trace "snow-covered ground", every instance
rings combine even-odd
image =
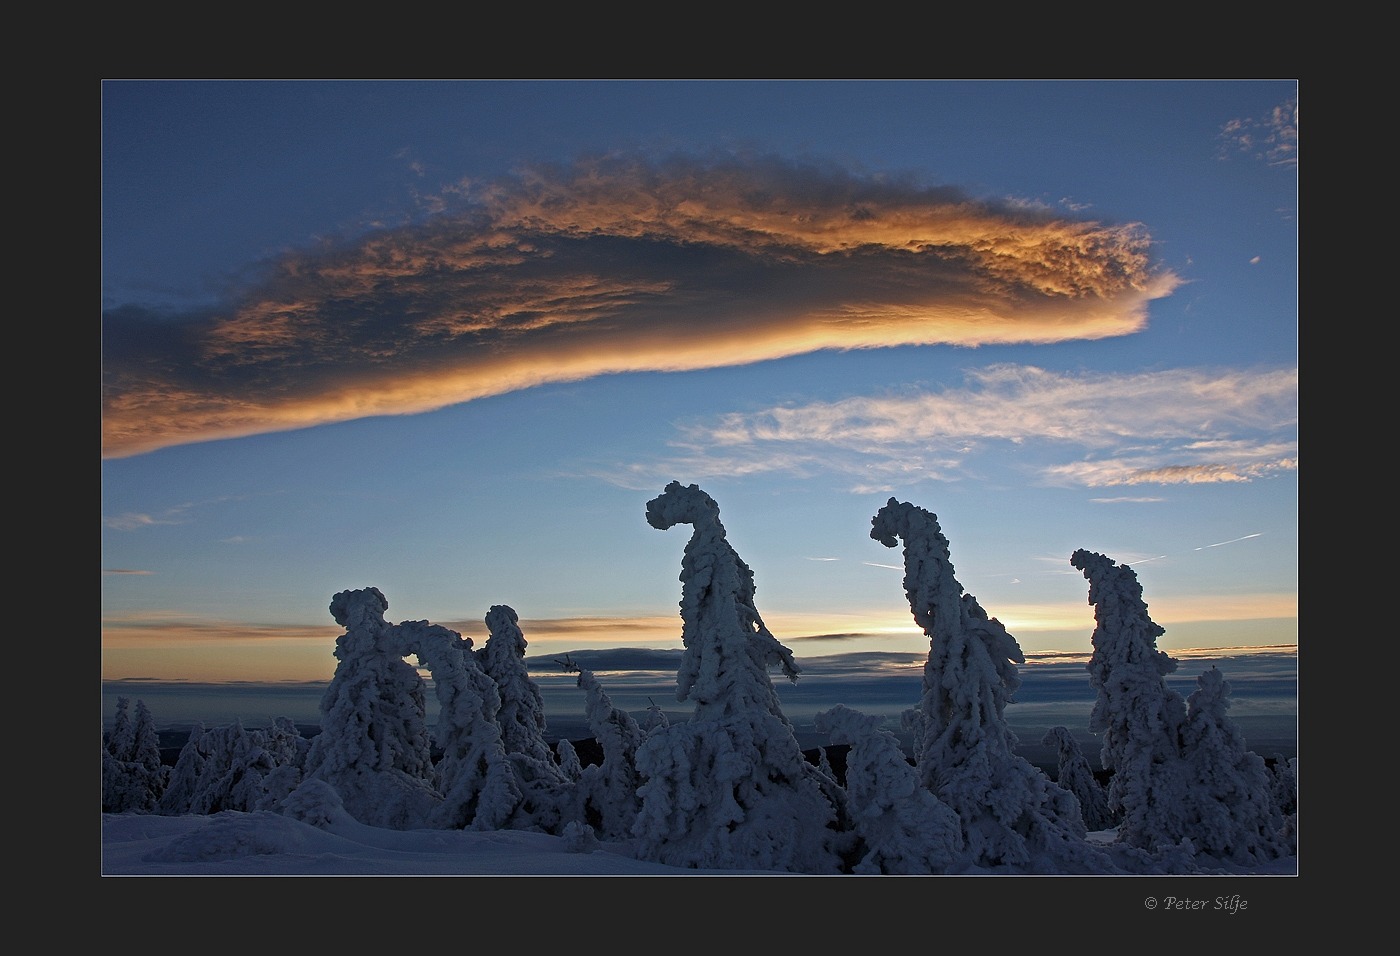
[[[790,875],[751,870],[700,870],[679,868],[633,858],[629,844],[602,842],[591,848],[573,846],[565,838],[539,833],[509,830],[486,832],[431,830],[394,831],[343,820],[323,829],[277,813],[227,811],[209,816],[102,815],[102,873],[106,876],[348,876],[681,876]],[[1265,876],[1298,876],[1297,856],[1235,873]],[[1107,843],[1113,839],[1112,830],[1090,834],[1091,842]],[[923,877],[948,880],[959,877]]]

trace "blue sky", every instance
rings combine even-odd
[[[900,554],[869,538],[870,518],[892,496],[938,515],[960,583],[1031,652],[1089,652],[1094,612],[1070,553],[1089,548],[1135,568],[1165,649],[1297,643],[1298,449],[1297,81],[1276,81],[390,82],[103,82],[102,672],[104,680],[314,680],[330,678],[337,627],[326,609],[336,591],[375,586],[389,599],[389,620],[428,620],[484,641],[484,614],[497,603],[516,609],[532,654],[582,648],[679,647],[679,565],[688,532],[648,527],[644,505],[672,480],[697,484],[718,501],[730,541],[756,574],[758,611],[798,656],[926,649],[903,595]]]

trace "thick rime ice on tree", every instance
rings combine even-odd
[[[257,730],[247,730],[239,719],[231,724],[203,732],[196,742],[192,736],[185,749],[195,746],[201,755],[200,772],[187,806],[178,811],[199,814],[213,814],[225,811],[251,812],[262,808],[270,796],[266,781],[281,765],[280,757],[295,761],[296,747],[280,742],[269,749],[268,734]]]
[[[649,705],[642,726],[643,732],[648,735],[654,730],[665,727],[669,725],[669,719],[661,707],[649,698]]]
[[[397,630],[383,618],[389,604],[377,587],[336,593],[329,608],[334,619],[347,630],[336,641],[337,668],[320,704],[322,732],[314,738],[307,760],[306,778],[327,780],[339,793],[348,813],[363,823],[397,830],[419,827],[441,800],[435,789],[430,736],[426,723],[425,684],[415,668],[406,662]]]
[[[485,619],[489,634],[486,644],[476,654],[483,671],[495,682],[499,690],[501,705],[496,719],[500,729],[502,742],[508,752],[525,754],[548,763],[553,763],[552,751],[546,739],[547,724],[543,699],[538,687],[528,673],[525,663],[527,642],[519,625],[517,613],[509,606],[497,605],[491,607]]]
[[[1297,757],[1286,758],[1281,754],[1275,754],[1273,771],[1275,799],[1285,817],[1297,813]]]
[[[107,751],[118,760],[129,761],[133,758],[135,751],[135,726],[130,713],[130,701],[128,697],[118,697],[113,728],[108,737]]]
[[[1111,829],[1117,825],[1118,819],[1109,809],[1106,790],[1099,782],[1075,738],[1066,727],[1058,726],[1050,729],[1041,740],[1042,745],[1056,747],[1058,756],[1057,784],[1074,795],[1079,803],[1082,816],[1087,830],[1096,831]]]
[[[500,651],[482,657],[494,663],[518,705],[510,722],[526,752],[509,752],[498,719],[502,709],[501,687],[483,668],[469,641],[450,629],[419,620],[393,625],[383,618],[389,603],[376,588],[337,593],[330,612],[347,630],[337,641],[338,668],[322,701],[322,731],[307,754],[305,780],[323,780],[337,791],[346,811],[362,823],[394,829],[418,828],[531,829],[557,833],[568,784],[547,746],[538,754],[529,714],[539,698],[517,654],[525,645],[513,610],[498,605],[486,619]],[[443,755],[435,766],[431,761],[423,678],[403,658],[414,655],[432,675],[440,708],[436,741]]]
[[[262,782],[263,794],[254,808],[260,810],[275,810],[284,798],[300,785],[306,758],[309,753],[311,742],[301,734],[294,721],[286,717],[277,717],[267,730],[261,732],[261,742],[273,765],[272,769],[264,774]]]
[[[401,649],[416,656],[421,666],[432,674],[439,710],[436,738],[441,754],[432,777],[436,793],[442,797],[418,826],[457,829],[489,830],[515,828],[523,798],[504,748],[496,718],[501,705],[497,685],[485,674],[472,650],[472,641],[447,628],[422,621],[400,623],[397,628]]]
[[[1081,549],[1072,553],[1071,562],[1089,581],[1088,601],[1095,606],[1094,650],[1088,666],[1091,685],[1099,692],[1090,720],[1090,731],[1103,735],[1102,765],[1113,772],[1108,789],[1109,809],[1121,815],[1117,842],[1153,851],[1187,842],[1200,852],[1234,860],[1264,859],[1288,852],[1281,816],[1263,760],[1245,750],[1244,740],[1227,715],[1229,686],[1215,668],[1202,675],[1189,704],[1166,684],[1165,676],[1176,669],[1177,662],[1156,647],[1156,639],[1166,632],[1150,619],[1135,571],[1104,556]]]
[[[505,605],[494,605],[484,619],[489,633],[485,646],[475,653],[483,670],[497,685],[501,703],[496,719],[504,746],[522,793],[523,818],[518,814],[514,828],[537,829],[556,832],[563,823],[559,818],[560,806],[569,782],[558,766],[554,752],[545,737],[547,726],[543,698],[524,662],[527,644],[514,609]]]
[[[1156,648],[1156,639],[1166,632],[1150,618],[1136,574],[1128,565],[1120,566],[1106,556],[1079,549],[1072,554],[1071,563],[1089,581],[1088,602],[1095,607],[1096,626],[1092,638],[1094,650],[1087,668],[1097,696],[1090,718],[1089,731],[1102,736],[1101,765],[1113,773],[1108,786],[1109,809],[1120,817],[1117,841],[1149,850],[1176,845],[1190,835],[1184,799],[1188,798],[1186,768],[1181,758],[1180,741],[1187,714],[1184,699],[1167,685],[1165,677],[1177,669],[1177,661]]]
[[[132,750],[129,756],[124,758],[133,761],[153,773],[159,770],[161,766],[160,744],[153,717],[144,700],[137,700],[134,727],[134,741]]]
[[[849,817],[860,842],[855,852],[861,857],[851,871],[858,874],[942,874],[959,859],[963,839],[958,815],[923,786],[893,733],[881,728],[879,719],[840,705],[815,715],[816,731],[830,734],[832,744],[849,744],[845,775]]]
[[[904,541],[904,586],[914,618],[930,639],[916,729],[915,756],[922,783],[960,816],[964,837],[964,866],[970,870],[1079,873],[1111,871],[1110,862],[1084,840],[1087,834],[1076,799],[1014,751],[1017,741],[1004,718],[1004,708],[1021,683],[1015,665],[1025,661],[1017,642],[955,579],[947,541],[933,513],[892,498],[872,519],[871,537],[890,548]]]
[[[1190,834],[1198,851],[1238,863],[1261,862],[1292,853],[1292,847],[1284,836],[1285,820],[1274,791],[1274,777],[1261,757],[1247,749],[1245,738],[1228,715],[1230,686],[1218,669],[1214,667],[1197,677],[1198,688],[1187,698],[1188,714],[1183,736],[1183,751],[1190,766],[1190,793],[1197,817]]]
[[[168,786],[172,768],[162,766],[158,736],[152,716],[144,701],[138,700],[134,720],[129,714],[129,698],[119,697],[114,729],[103,750],[103,807],[105,812],[124,813],[151,813],[157,810]]]
[[[205,762],[205,756],[198,745],[205,731],[202,722],[196,721],[192,726],[188,737],[178,756],[157,811],[164,815],[179,815],[188,812]]]
[[[561,738],[556,745],[556,749],[560,769],[566,778],[576,784],[581,777],[584,769],[576,749],[571,741],[566,738]]]
[[[477,656],[486,675],[497,685],[501,703],[496,719],[504,746],[521,792],[521,803],[513,818],[512,829],[535,829],[556,833],[563,824],[561,814],[569,798],[570,783],[558,766],[553,750],[545,739],[546,722],[542,695],[524,665],[526,640],[518,624],[518,615],[509,605],[492,606],[485,619],[489,634],[486,644]]]
[[[581,769],[578,786],[580,816],[605,840],[628,840],[640,806],[637,790],[640,783],[636,766],[637,752],[646,736],[637,723],[626,711],[616,708],[591,670],[580,668],[576,684],[585,691],[585,712],[591,732],[603,751],[603,762]]]
[[[762,685],[770,712],[781,714],[778,697],[766,675],[768,668],[778,665],[790,681],[796,682],[799,672],[791,651],[775,639],[765,626],[755,607],[755,575],[728,542],[716,501],[696,486],[683,487],[673,480],[662,495],[648,502],[646,516],[650,526],[664,531],[678,524],[690,524],[695,528],[683,556],[681,579],[683,584],[681,604],[683,653],[677,679],[677,700],[693,700],[700,709],[707,703],[692,692],[696,682],[702,679],[703,655],[692,646],[698,628],[712,625],[711,621],[700,622],[699,614],[711,604],[720,605],[719,613],[734,616],[733,626],[725,622],[726,630],[736,629],[747,637],[743,647],[765,676]],[[709,601],[713,590],[721,588],[719,600]]]
[[[227,810],[246,812],[276,809],[280,802],[300,784],[303,765],[311,743],[303,737],[291,719],[280,716],[265,730],[247,730],[239,720],[228,726],[206,730],[201,723],[196,723],[179,755],[168,786],[157,811],[165,816],[189,813],[210,814]]]
[[[678,676],[678,698],[695,703],[691,720],[652,731],[637,753],[637,766],[645,781],[638,791],[642,804],[634,829],[640,857],[681,867],[757,869],[831,874],[839,870],[837,787],[803,757],[790,723],[783,716],[767,668],[779,665],[792,680],[798,672],[791,654],[765,628],[753,604],[754,576],[728,543],[715,500],[695,486],[673,482],[645,508],[649,525],[662,531],[680,523],[695,527],[685,549],[680,577],[683,656]]]
[[[1280,836],[1288,850],[1289,855],[1296,855],[1297,849],[1298,802],[1297,781],[1297,756],[1287,760],[1282,754],[1276,754],[1273,771],[1275,799],[1284,818],[1284,825]]]

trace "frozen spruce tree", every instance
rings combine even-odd
[[[104,740],[102,750],[102,813],[113,813],[137,812],[134,808],[136,801],[131,794],[131,789],[128,771],[128,762],[118,760],[111,752],[108,742]]]
[[[337,592],[330,605],[330,613],[346,631],[336,641],[337,668],[320,704],[322,732],[314,738],[306,762],[305,779],[323,779],[338,791],[346,811],[362,823],[392,829],[420,828],[440,798],[433,785],[434,773],[426,715],[425,686],[415,667],[407,663],[399,632],[383,618],[389,602],[377,588]]]
[[[439,710],[435,739],[442,754],[434,769],[435,790],[442,798],[419,825],[438,828],[483,830],[528,829],[535,824],[505,749],[497,718],[502,704],[497,686],[481,667],[468,638],[442,626],[419,621],[397,625],[398,644],[432,674]],[[552,805],[546,816],[553,816]]]
[[[930,640],[915,728],[915,759],[922,783],[960,817],[964,838],[962,869],[969,872],[1064,873],[1112,872],[1111,861],[1089,844],[1077,800],[1014,751],[1018,741],[1005,720],[1004,711],[1020,684],[1016,665],[1025,662],[1017,641],[956,580],[947,541],[933,513],[893,498],[873,517],[870,537],[893,549],[903,539],[904,586],[913,616]]]
[[[860,858],[853,868],[855,874],[942,874],[959,860],[963,839],[958,816],[920,783],[916,770],[910,765],[894,734],[882,728],[880,719],[839,705],[815,715],[817,731],[829,734],[832,745],[850,744],[846,759],[846,787],[849,815],[859,842],[855,852]]]
[[[1228,714],[1230,686],[1219,669],[1213,666],[1197,678],[1197,688],[1187,699],[1187,718],[1183,736],[1183,751],[1189,766],[1191,804],[1197,818],[1192,829],[1192,841],[1200,852],[1238,864],[1261,863],[1291,855],[1294,850],[1285,830],[1285,820],[1275,794],[1273,774],[1259,755],[1247,749],[1245,738]]]
[[[130,711],[130,699],[121,695],[117,701],[113,727],[108,735],[106,747],[109,753],[120,761],[131,761],[135,753],[135,726]]]
[[[552,748],[545,738],[546,722],[543,700],[537,685],[529,675],[524,660],[527,642],[519,626],[517,613],[509,605],[492,606],[485,619],[489,634],[486,644],[477,654],[483,670],[497,684],[501,703],[497,718],[505,748],[535,828],[556,834],[563,823],[560,816],[571,783],[558,765]]]
[[[615,706],[591,670],[579,667],[576,685],[585,691],[585,712],[591,732],[602,749],[603,761],[581,769],[578,786],[579,802],[582,817],[602,839],[617,841],[629,839],[641,803],[637,793],[640,782],[637,769],[637,753],[646,736],[634,718]]]
[[[1090,682],[1097,692],[1088,730],[1102,737],[1100,764],[1112,773],[1107,790],[1110,811],[1120,818],[1117,842],[1149,851],[1179,846],[1191,834],[1196,822],[1191,811],[1190,776],[1180,750],[1187,709],[1183,697],[1168,686],[1165,677],[1176,670],[1178,662],[1156,647],[1156,639],[1166,632],[1150,618],[1135,571],[1103,555],[1079,549],[1069,559],[1089,582],[1088,601],[1095,609],[1096,626],[1092,637],[1093,651],[1088,667]]]
[[[276,810],[287,796],[298,787],[301,782],[306,758],[309,753],[311,741],[302,736],[293,719],[284,716],[275,718],[272,723],[262,734],[263,745],[273,764],[272,770],[265,775],[262,782],[263,794],[255,807],[259,810]]]
[[[1041,740],[1043,745],[1056,747],[1058,763],[1056,782],[1059,786],[1073,794],[1079,802],[1082,816],[1087,830],[1096,831],[1111,829],[1117,825],[1117,818],[1108,808],[1107,793],[1096,777],[1078,743],[1068,729],[1062,726],[1051,727]]]
[[[663,728],[669,725],[669,719],[662,708],[652,699],[648,698],[649,703],[646,714],[642,723],[642,729],[645,734],[649,734],[656,729]]]
[[[188,813],[207,757],[199,746],[205,731],[202,722],[196,721],[192,726],[186,741],[179,754],[157,810],[161,815],[179,815]]]
[[[103,768],[104,810],[108,812],[155,813],[168,784],[171,769],[162,765],[158,736],[152,715],[143,700],[138,700],[134,719],[129,712],[129,699],[119,697],[115,725],[105,751]]]
[[[277,766],[274,756],[265,746],[265,736],[259,731],[246,729],[238,718],[232,724],[207,730],[200,738],[199,749],[206,755],[189,804],[188,813],[210,815],[225,811],[251,812],[257,810],[265,795],[264,780]]]
[[[556,748],[560,768],[565,777],[576,784],[582,776],[584,768],[576,750],[571,741],[566,738],[561,737],[557,743]]]
[[[641,858],[687,868],[757,869],[817,874],[841,872],[836,786],[804,758],[790,723],[783,716],[767,669],[776,665],[794,679],[797,672],[791,653],[768,632],[755,609],[753,575],[728,542],[716,502],[696,486],[672,482],[646,508],[647,522],[660,531],[684,523],[694,527],[684,551],[680,578],[683,655],[678,672],[677,699],[694,703],[691,719],[653,730],[636,754],[643,783],[638,791],[642,804],[634,830]]]
[[[525,662],[527,642],[519,625],[517,613],[510,606],[496,605],[491,607],[485,619],[489,635],[485,644],[476,654],[482,669],[498,686],[501,702],[496,722],[500,725],[502,741],[507,752],[527,755],[547,764],[554,764],[552,750],[546,739],[547,726],[544,703],[538,686],[529,675]]]
[[[1298,796],[1297,783],[1297,756],[1287,760],[1282,754],[1276,754],[1273,770],[1275,799],[1285,820],[1282,837],[1292,854],[1297,855]]]
[[[161,768],[161,754],[158,734],[152,713],[143,700],[137,700],[134,723],[134,742],[130,760],[140,765],[151,774],[158,776]]]

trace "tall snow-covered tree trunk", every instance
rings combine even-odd
[[[973,871],[1035,872],[1037,867],[1051,865],[1060,873],[1112,872],[1113,863],[1086,842],[1087,833],[1075,799],[1014,751],[1018,741],[1004,718],[1004,708],[1021,684],[1016,665],[1025,662],[1017,641],[956,580],[947,541],[933,513],[893,498],[872,518],[871,538],[893,549],[903,540],[905,590],[913,616],[930,640],[917,721],[916,762],[922,782],[960,817],[963,829],[965,867]]]
[[[403,659],[406,653],[397,630],[383,618],[389,602],[373,587],[336,593],[329,608],[333,618],[347,630],[336,640],[337,669],[321,701],[321,733],[314,738],[306,762],[305,779],[323,779],[338,791],[346,811],[362,823],[393,829],[420,828],[441,799],[434,787],[430,737],[426,722],[425,684],[416,669]]]
[[[659,530],[686,523],[695,529],[685,549],[680,577],[683,656],[678,672],[677,698],[695,704],[690,720],[653,730],[637,753],[638,769],[645,781],[638,791],[642,804],[634,830],[641,857],[681,867],[756,869],[809,873],[836,873],[841,865],[835,788],[805,759],[768,676],[768,666],[778,666],[793,680],[798,672],[790,652],[767,631],[753,604],[753,575],[728,542],[715,500],[695,486],[671,482],[661,495],[647,503],[647,523]]]
[[[1087,669],[1097,697],[1090,716],[1089,730],[1102,738],[1100,764],[1112,773],[1107,790],[1109,809],[1119,817],[1118,842],[1150,851],[1175,847],[1192,834],[1193,820],[1185,802],[1190,801],[1188,773],[1180,745],[1187,712],[1184,699],[1167,685],[1166,676],[1177,670],[1177,662],[1156,647],[1156,639],[1166,632],[1150,618],[1135,571],[1103,555],[1080,549],[1071,554],[1070,564],[1081,571],[1089,583],[1088,602],[1094,606],[1096,626],[1092,636],[1093,651]]]

